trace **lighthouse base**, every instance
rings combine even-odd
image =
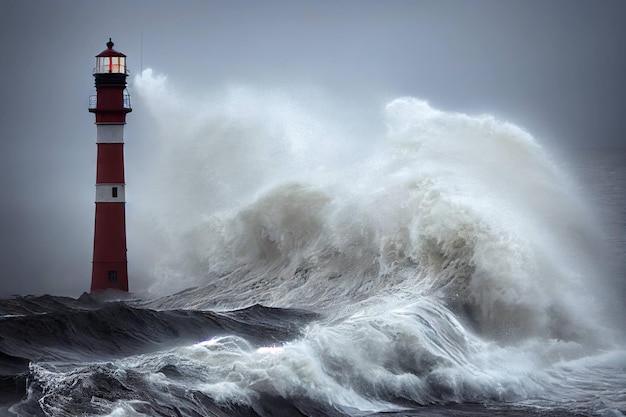
[[[115,289],[123,291],[128,291],[128,282],[127,263],[123,262],[94,262],[92,272],[91,292],[102,291],[108,289]]]
[[[94,248],[91,291],[99,291],[107,289],[114,289],[128,291],[128,282],[125,227],[125,205],[122,201],[118,203],[106,202],[96,202],[96,209],[94,239]]]

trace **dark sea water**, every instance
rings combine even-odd
[[[152,272],[155,285],[141,293],[84,295],[77,299],[47,295],[0,299],[0,416],[590,416],[623,416],[626,412],[626,353],[624,316],[626,231],[625,152],[580,151],[566,162],[545,151],[526,131],[491,118],[440,112],[420,101],[407,98],[393,101],[386,107],[386,135],[374,153],[358,162],[305,171],[291,144],[279,152],[303,174],[286,180],[284,170],[273,178],[260,149],[249,155],[251,162],[224,169],[255,171],[236,181],[261,181],[252,197],[232,207],[212,208],[196,218],[189,213],[163,226],[167,249]],[[183,152],[174,156],[194,179],[203,178],[206,159],[217,153],[219,140],[255,140],[272,142],[288,136],[289,129],[239,127],[251,121],[238,119],[236,136],[226,122],[218,131],[205,132],[210,152],[199,152],[197,132],[176,144]],[[189,202],[201,201],[202,185],[195,184]],[[207,187],[219,195],[220,183],[211,181]],[[234,186],[222,178],[225,193]]]

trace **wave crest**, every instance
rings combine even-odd
[[[388,296],[408,300],[436,295],[480,333],[505,340],[535,335],[581,340],[593,326],[587,318],[596,314],[585,295],[598,273],[592,260],[597,239],[589,213],[564,174],[530,134],[516,126],[488,115],[474,116],[437,110],[423,101],[406,97],[394,100],[385,107],[386,135],[368,146],[350,137],[339,138],[343,143],[332,148],[346,153],[332,156],[333,163],[321,169],[319,154],[329,154],[322,139],[319,152],[311,151],[316,132],[307,134],[306,147],[284,129],[276,129],[276,120],[298,122],[306,131],[305,117],[286,118],[282,107],[266,106],[259,110],[267,117],[268,128],[256,117],[250,125],[250,95],[261,106],[268,97],[248,91],[242,104],[230,97],[228,121],[238,125],[238,142],[255,140],[253,127],[261,127],[262,143],[291,143],[291,146],[271,147],[273,158],[255,158],[237,164],[238,173],[221,185],[239,189],[247,171],[261,179],[253,202],[237,200],[215,212],[215,205],[208,205],[201,221],[193,222],[182,233],[180,227],[167,230],[171,252],[159,263],[159,278],[152,290],[162,293],[192,286],[202,287],[194,298],[180,302],[189,306],[223,306],[231,308],[256,303],[277,306],[299,306],[346,315],[363,303],[376,303]],[[210,136],[206,146],[217,153],[206,160],[207,170],[219,152],[233,136],[205,126]],[[201,128],[193,132],[193,140],[182,139],[197,158],[204,154]],[[211,195],[214,180],[186,191],[193,202],[197,195]],[[338,163],[362,147],[372,146],[368,155],[353,163]],[[204,118],[219,121],[220,109]],[[237,105],[243,108],[241,119],[237,119]],[[276,167],[284,160],[290,169]],[[185,199],[175,202],[184,207]],[[290,133],[299,127],[290,125]],[[181,225],[170,217],[171,224]]]

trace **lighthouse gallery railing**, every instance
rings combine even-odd
[[[124,93],[123,98],[123,107],[127,109],[131,109],[130,96],[128,93]],[[92,94],[89,98],[89,109],[96,109],[97,107],[97,96]]]

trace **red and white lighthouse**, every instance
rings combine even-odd
[[[94,72],[96,95],[90,97],[89,111],[95,114],[97,129],[97,159],[94,243],[91,292],[109,289],[128,291],[127,257],[125,215],[124,143],[124,128],[127,113],[131,112],[130,98],[126,90],[126,82],[127,72],[125,55],[113,49],[114,44],[110,38],[106,49],[96,56],[96,65]]]

